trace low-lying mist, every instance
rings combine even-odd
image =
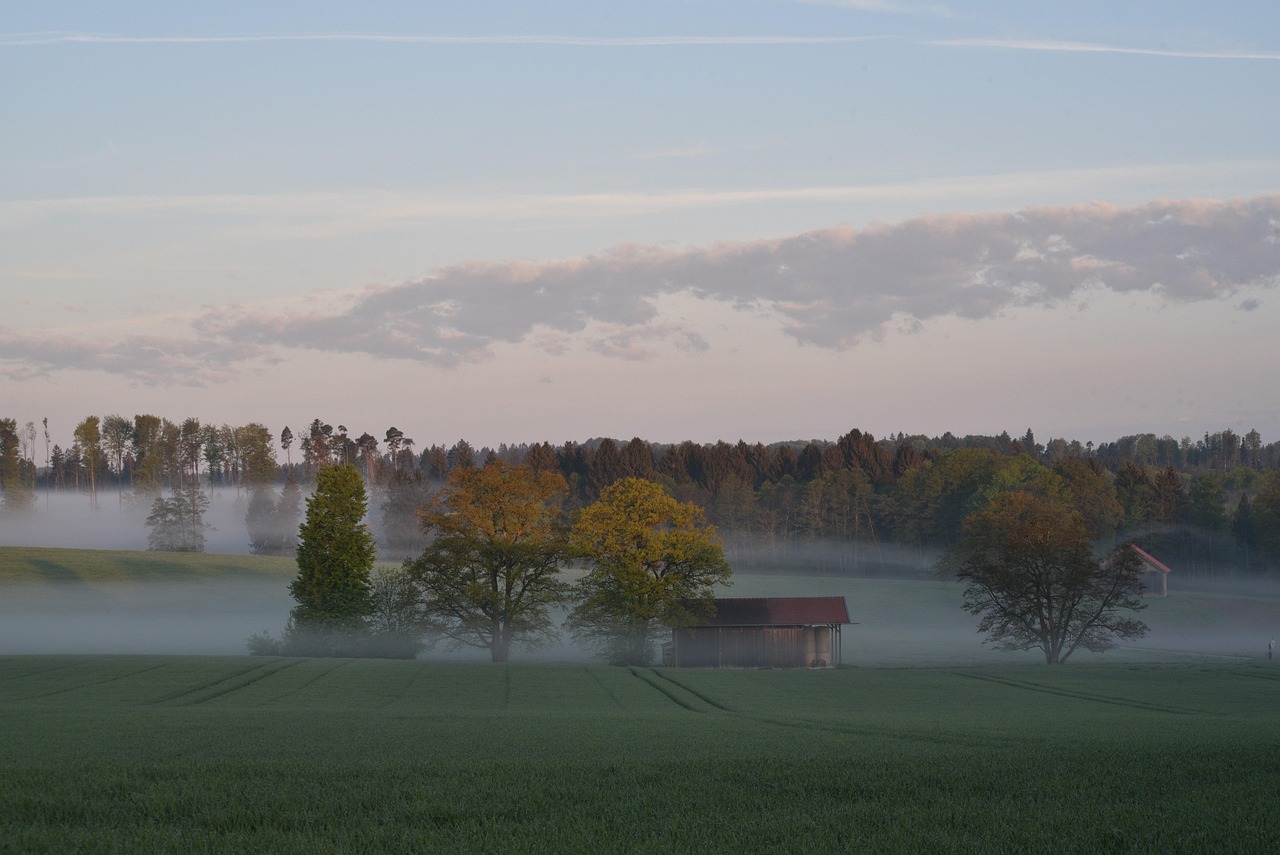
[[[1038,652],[1005,653],[984,648],[976,619],[961,608],[961,585],[934,576],[937,553],[898,545],[812,541],[787,544],[785,548],[728,534],[725,553],[735,570],[734,581],[720,596],[845,596],[854,625],[843,628],[843,662],[855,666],[933,666],[1040,661]],[[293,605],[286,576],[266,572],[260,577],[222,576],[165,581],[63,582],[0,586],[0,654],[75,653],[244,654],[248,636],[265,631],[279,637]],[[1147,637],[1104,656],[1220,656],[1265,657],[1269,641],[1280,638],[1280,584],[1260,579],[1238,580],[1180,576],[1174,568],[1167,598],[1149,597],[1140,616],[1152,629]],[[139,551],[147,549],[149,500],[103,492],[94,510],[86,494],[42,494],[27,514],[0,513],[0,546],[53,547]],[[247,491],[210,490],[206,553],[243,554],[249,553],[245,516],[249,503]],[[566,638],[559,645],[533,652],[512,649],[512,661],[588,661],[591,657]],[[440,647],[423,654],[423,658],[485,660],[487,651],[466,649],[451,654]],[[1097,661],[1101,655],[1077,652],[1071,662]],[[383,553],[380,559],[393,564],[399,557]]]
[[[123,582],[89,585],[65,583],[0,587],[0,654],[121,653],[244,655],[248,636],[265,630],[278,637],[294,604],[288,592],[288,578],[265,576],[258,578]],[[723,596],[845,596],[855,625],[843,627],[843,663],[863,667],[917,667],[1040,662],[1038,652],[1006,653],[984,648],[975,618],[962,611],[960,584],[944,581],[824,576],[738,574]],[[1269,597],[1260,596],[1256,586],[1247,596],[1233,591],[1180,591],[1173,582],[1170,597],[1149,599],[1140,617],[1152,628],[1149,636],[1105,655],[1077,651],[1071,662],[1105,661],[1118,658],[1185,658],[1193,656],[1265,657],[1269,640],[1280,637],[1280,590],[1271,589]],[[512,662],[587,662],[593,657],[565,637],[560,644],[531,652],[512,650]],[[485,661],[488,652],[471,648],[451,653],[440,646],[421,655],[423,659]]]
[[[146,524],[154,494],[127,492],[119,494],[115,490],[99,492],[95,507],[88,494],[69,491],[54,491],[39,494],[29,510],[21,512],[0,512],[0,546],[20,546],[123,550],[147,550],[150,531]],[[249,501],[248,492],[226,488],[204,490],[209,499],[209,507],[205,515],[205,552],[223,554],[248,554],[249,546],[245,517]]]
[[[227,579],[168,581],[132,581],[90,585],[67,583],[38,586],[26,585],[0,588],[0,653],[128,653],[237,655],[245,653],[247,636],[268,629],[278,634],[294,604],[287,590],[288,580],[268,578],[257,579]]]

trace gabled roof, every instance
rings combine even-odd
[[[1167,574],[1173,572],[1170,568],[1148,553],[1134,544],[1130,544],[1131,549],[1153,570]]]
[[[850,624],[849,617],[844,597],[827,597],[761,598],[724,598],[715,600],[716,614],[714,618],[703,621],[698,624],[704,626],[794,626]]]

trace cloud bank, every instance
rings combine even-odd
[[[1028,209],[1014,213],[933,216],[863,229],[831,228],[785,238],[676,249],[628,244],[585,258],[541,263],[476,263],[443,268],[420,280],[368,289],[330,312],[269,312],[258,307],[226,306],[204,309],[183,338],[86,342],[24,336],[0,330],[0,372],[22,379],[62,369],[97,369],[151,384],[215,383],[233,376],[249,359],[278,358],[288,349],[354,354],[447,367],[491,357],[499,344],[521,344],[554,353],[581,351],[639,360],[670,349],[703,350],[709,346],[701,330],[663,316],[658,304],[665,296],[685,295],[769,317],[799,344],[842,351],[892,330],[925,328],[934,319],[957,317],[981,321],[1023,306],[1074,306],[1095,289],[1150,293],[1172,302],[1236,299],[1242,312],[1258,308],[1257,289],[1273,289],[1280,280],[1280,194],[1243,200],[1158,202],[1127,208],[1102,204]]]

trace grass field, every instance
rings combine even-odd
[[[858,625],[845,628],[845,669],[817,672],[624,670],[591,664],[568,648],[545,654],[545,662],[499,666],[445,659],[411,662],[157,655],[9,655],[34,650],[240,651],[246,633],[283,625],[293,564],[285,559],[0,548],[0,851],[31,852],[970,852],[1274,852],[1280,831],[1280,663],[1263,660],[1267,635],[1280,625],[1280,602],[1269,597],[1179,592],[1150,604],[1151,640],[1055,669],[1035,666],[1036,656],[987,652],[958,605],[958,587],[945,582],[789,576],[744,576],[727,593],[740,596],[845,595]]]
[[[1280,841],[1280,670],[1264,662],[929,669],[847,669],[819,672],[681,671],[562,665],[514,665],[149,656],[9,656],[0,664],[0,848],[26,852],[806,852],[1264,852]]]
[[[261,556],[46,548],[2,546],[0,550],[0,586],[36,585],[87,586],[132,582],[205,581],[231,582],[246,579],[270,579],[288,581],[298,570],[292,558]]]

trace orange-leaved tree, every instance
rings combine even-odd
[[[1146,625],[1128,613],[1142,609],[1141,562],[1127,543],[1102,560],[1093,554],[1086,522],[1068,502],[1023,490],[995,494],[983,509],[966,518],[960,541],[943,559],[943,567],[965,582],[964,607],[979,618],[979,631],[988,634],[988,643],[1005,650],[1042,650],[1047,664],[1063,663],[1078,648],[1099,652],[1114,647],[1116,639],[1135,639],[1147,634]]]
[[[421,556],[403,565],[420,590],[431,636],[448,639],[449,649],[471,646],[488,649],[494,662],[506,662],[513,642],[529,649],[556,639],[556,629],[549,610],[569,596],[569,585],[559,578],[567,548],[559,501],[568,490],[562,475],[494,461],[480,468],[458,467],[451,472],[449,482],[419,514],[424,527],[434,538]]]

